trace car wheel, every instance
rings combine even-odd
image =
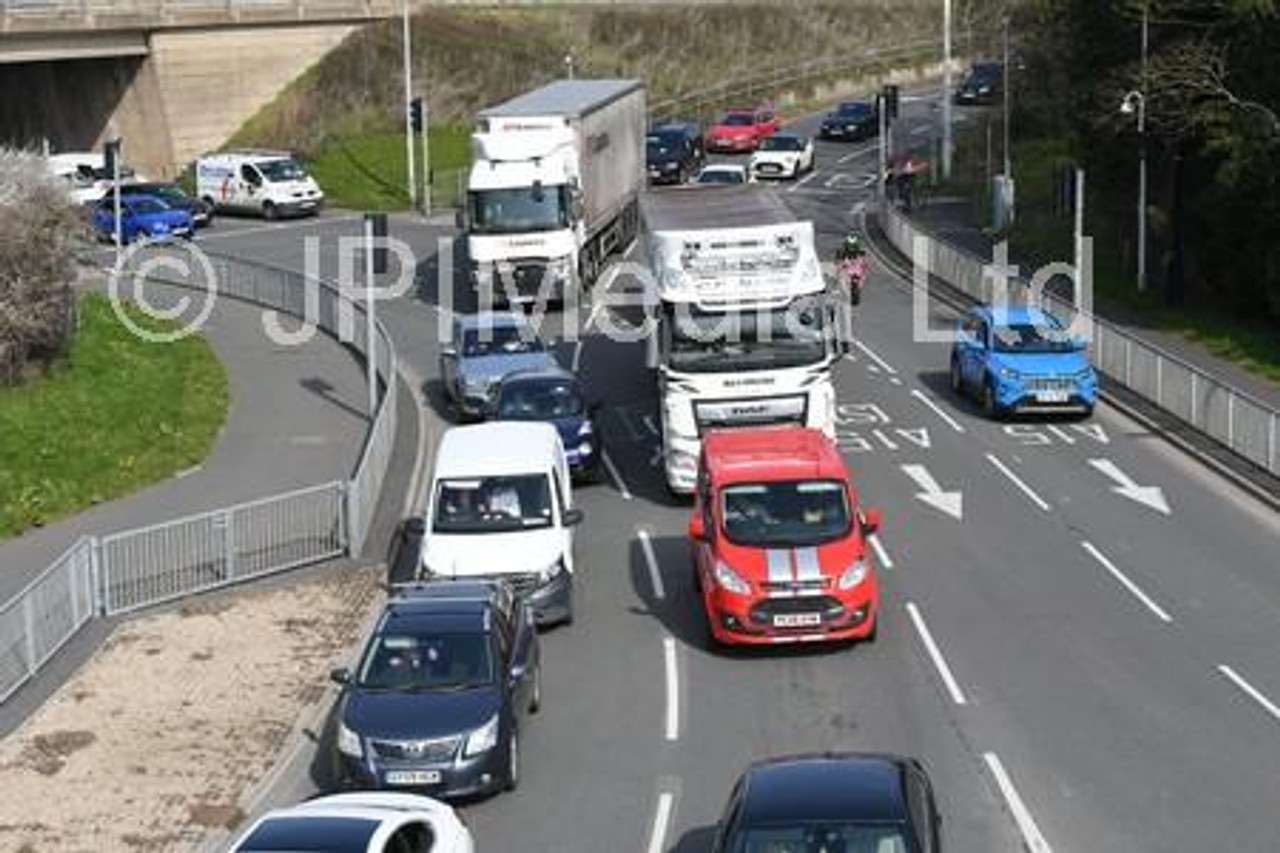
[[[513,791],[518,787],[519,781],[519,740],[517,732],[513,729],[508,741],[508,759],[507,778],[505,784],[506,790]]]
[[[868,643],[873,643],[878,639],[879,617],[878,612],[874,617],[871,630],[864,639],[863,642]]]
[[[542,675],[541,664],[536,669],[534,675],[534,681],[531,698],[528,709],[530,713],[536,713],[540,710],[542,702]]]
[[[274,203],[268,201],[263,204],[263,217],[269,221],[274,221],[278,219],[278,211]]]
[[[950,383],[952,391],[957,395],[961,397],[965,396],[965,390],[958,358],[952,357],[950,364]]]
[[[984,383],[981,396],[981,405],[983,413],[987,418],[994,419],[998,419],[1001,414],[997,403],[994,389],[991,382],[988,381]]]

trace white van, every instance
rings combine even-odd
[[[419,579],[492,577],[504,579],[531,602],[539,625],[573,621],[572,596],[574,564],[574,528],[584,519],[581,510],[573,508],[570,472],[559,434],[552,424],[529,422],[496,422],[448,428],[439,444],[426,514],[418,568]]]
[[[112,185],[114,175],[107,173],[105,156],[100,152],[65,152],[47,156],[46,162],[51,173],[65,182],[75,202],[84,205],[92,204],[105,197]],[[120,170],[122,184],[144,180],[123,163]]]
[[[209,155],[199,158],[196,164],[196,195],[216,210],[259,214],[272,221],[280,216],[319,213],[325,196],[317,184],[289,152],[255,151],[235,151]]]

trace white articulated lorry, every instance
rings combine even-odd
[[[638,195],[644,182],[646,105],[644,85],[636,80],[583,80],[561,80],[480,112],[472,139],[472,160],[461,224],[466,230],[471,282],[483,301],[528,303],[561,299],[594,281],[610,255],[626,246],[638,228]]]
[[[813,427],[834,438],[836,409],[831,369],[843,351],[838,301],[829,292],[815,248],[812,222],[797,221],[772,189],[758,185],[687,187],[648,193],[642,208],[645,255],[656,291],[650,301],[654,333],[649,336],[649,363],[657,368],[666,481],[673,493],[690,493],[694,489],[702,434],[712,429],[789,424]]]

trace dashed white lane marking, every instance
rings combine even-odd
[[[919,635],[933,663],[952,698],[953,702],[957,705],[967,705],[967,700],[937,644],[914,603],[908,601],[906,608]]]
[[[903,380],[898,377],[894,376],[890,378],[890,382],[894,385],[900,386],[903,384]]]
[[[638,530],[637,534],[650,577],[651,585],[655,598],[661,600],[665,598],[665,589],[662,577],[649,534],[646,530]]]
[[[911,394],[929,408],[956,432],[962,434],[965,432],[964,428],[949,414],[938,405],[926,394],[918,389],[913,389]]]
[[[852,341],[856,346],[883,370],[890,375],[895,375],[897,371],[859,339],[853,337]]]
[[[670,792],[664,791],[660,793],[645,853],[664,853],[666,846],[666,838],[674,809],[674,795]]]
[[[1016,789],[996,754],[989,752],[984,754],[984,760],[1009,808],[1019,829],[1029,853],[1051,853],[1051,848],[1045,840],[1029,810]]]
[[[1235,684],[1238,688],[1259,705],[1271,716],[1280,722],[1280,708],[1229,666],[1225,665],[1219,665],[1217,670]]]
[[[994,466],[1035,504],[1040,509],[1047,512],[1051,509],[1050,505],[1045,501],[997,457],[991,453],[987,453],[985,458]]]
[[[821,173],[815,169],[806,176],[793,184],[792,186],[788,188],[787,192],[794,193],[809,182],[816,178]]]
[[[633,499],[632,495],[607,451],[602,451],[601,458],[617,489],[623,499],[629,501]]]
[[[1158,618],[1165,623],[1172,623],[1172,617],[1162,608],[1134,582],[1122,572],[1090,542],[1084,541],[1081,546],[1123,586]]]
[[[880,565],[883,569],[891,569],[896,565],[881,542],[878,535],[872,535],[868,538],[874,551],[875,551]]]
[[[664,657],[666,681],[666,691],[667,699],[665,721],[665,739],[669,742],[675,742],[679,736],[679,716],[678,669],[677,650],[674,638],[670,637],[664,637]]]

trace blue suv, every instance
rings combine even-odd
[[[953,390],[960,395],[975,393],[987,417],[1000,417],[1019,412],[1074,412],[1090,416],[1096,403],[1097,379],[1082,342],[1072,338],[1057,319],[1037,308],[1013,307],[1002,309],[981,306],[971,309],[961,320],[950,363],[950,380]]]

